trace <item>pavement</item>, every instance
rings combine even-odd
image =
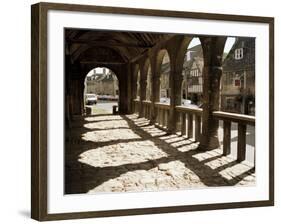
[[[246,140],[246,160],[249,162],[254,164],[255,156],[255,127],[253,126],[247,126],[247,130],[246,135],[247,135]],[[114,105],[118,106],[118,102],[108,101],[102,101],[100,99],[96,105],[93,105],[89,106],[92,108],[93,114],[112,114],[112,108]],[[238,127],[237,123],[232,123],[231,130],[231,154],[235,159],[237,156],[237,152],[238,132]],[[221,146],[223,143],[223,123],[224,122],[220,121],[218,135]],[[194,127],[195,125],[195,120],[193,125]],[[195,133],[193,133],[193,136],[195,136]]]
[[[112,101],[98,100],[97,104],[91,105],[86,105],[86,107],[88,107],[92,109],[92,112],[94,115],[99,114],[111,114],[113,109],[112,110],[113,106],[117,106],[118,104],[118,102],[116,101]]]
[[[238,164],[233,156],[222,156],[222,149],[216,149],[204,152],[196,150],[198,143],[184,137],[174,134],[168,134],[164,131],[159,129],[153,125],[149,124],[149,121],[134,114],[125,116],[121,115],[109,115],[97,115],[85,117],[77,117],[74,121],[73,127],[70,131],[66,133],[65,166],[65,194],[89,193],[90,194],[116,192],[129,192],[152,191],[185,189],[211,187],[234,186],[251,186],[255,184],[255,170],[252,164],[246,161]],[[103,108],[109,108],[109,104],[103,105],[99,104]]]

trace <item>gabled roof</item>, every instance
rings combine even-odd
[[[95,74],[94,74],[90,76],[92,81],[98,81],[96,82],[103,81],[111,81],[115,80],[114,76],[116,76],[112,73],[109,73],[105,74],[101,73],[97,73]]]
[[[255,38],[247,37],[239,37],[234,44],[228,55],[226,57],[223,63],[223,67],[224,71],[234,71],[246,69],[254,69],[255,63]],[[243,48],[243,58],[241,59],[235,59],[235,50],[240,48]]]
[[[188,49],[187,52],[190,52],[190,60],[185,60],[184,63],[183,68],[186,70],[190,70],[194,64],[195,64],[200,71],[201,73],[203,68],[204,63],[203,56],[203,51],[201,46],[200,44]]]

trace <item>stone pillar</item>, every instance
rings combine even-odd
[[[177,117],[176,110],[175,106],[181,105],[181,90],[183,77],[182,76],[182,71],[177,71],[176,69],[172,69],[170,73],[170,87],[171,91],[170,100],[170,108],[168,122],[168,133],[171,133],[176,132]]]
[[[131,89],[132,101],[136,99],[137,95],[137,70],[138,72],[137,67],[136,65],[132,65],[131,68],[132,73],[131,76],[132,76],[131,79]],[[136,107],[135,103],[132,102],[132,112],[135,113],[136,111]]]
[[[71,126],[71,122],[72,116],[71,118],[72,112],[71,103],[70,86],[70,69],[71,63],[70,56],[68,55],[66,55],[65,60],[65,72],[64,76],[65,84],[64,90],[65,94],[64,98],[65,112],[65,123],[67,127],[69,127]]]
[[[152,70],[152,80],[151,103],[151,124],[154,124],[156,121],[157,116],[158,112],[157,108],[155,107],[155,103],[160,101],[160,74]]]
[[[140,104],[139,117],[144,117],[144,108],[143,101],[147,100],[146,99],[146,88],[147,82],[146,77],[143,73],[142,71],[141,73],[140,88]]]
[[[70,82],[70,94],[71,98],[72,98],[70,102],[71,104],[71,109],[72,115],[81,115],[81,104],[80,99],[81,101],[80,91],[79,87],[80,87],[79,79],[72,79]]]
[[[133,103],[132,86],[133,82],[132,81],[133,75],[131,67],[132,67],[130,63],[128,63],[127,66],[127,93],[128,109],[128,113],[132,113],[133,111],[132,105]]]
[[[214,118],[212,114],[213,111],[219,110],[220,100],[220,81],[222,74],[222,58],[225,40],[227,38],[221,37],[203,37],[205,38],[200,38],[203,50],[204,59],[203,78],[203,103],[202,126],[202,134],[200,139],[199,150],[209,150],[214,149],[219,147],[218,132],[219,125],[219,121]]]
[[[120,114],[126,114],[128,111],[128,101],[127,97],[128,89],[127,77],[126,71],[127,73],[126,66],[124,66],[120,71],[121,72],[125,75],[119,76],[118,75],[119,81],[119,97],[118,110]]]
[[[84,80],[82,77],[79,82],[79,91],[80,107],[80,111],[81,115],[84,115],[84,88],[85,88],[84,84]]]

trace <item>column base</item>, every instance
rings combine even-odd
[[[215,137],[205,137],[201,136],[200,142],[198,147],[197,150],[202,151],[207,151],[219,148],[220,146],[220,144],[217,136]]]
[[[149,122],[150,125],[154,125],[156,120],[157,119],[150,119]]]

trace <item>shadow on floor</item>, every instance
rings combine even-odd
[[[177,160],[183,163],[185,167],[195,173],[200,179],[203,184],[207,186],[233,186],[240,182],[243,178],[248,176],[255,172],[253,168],[236,176],[231,179],[227,179],[220,174],[220,171],[231,167],[237,164],[236,162],[230,162],[214,169],[207,165],[208,162],[223,157],[222,155],[216,155],[201,161],[196,158],[195,156],[203,152],[193,149],[182,152],[176,147],[171,145],[178,141],[167,143],[165,140],[174,138],[172,137],[166,133],[153,136],[147,131],[142,129],[150,125],[138,121],[142,120],[135,117],[132,118],[124,115],[115,115],[118,116],[128,124],[128,128],[134,132],[139,137],[130,139],[120,139],[102,142],[87,141],[82,139],[82,137],[85,133],[90,132],[88,128],[83,127],[83,124],[87,123],[84,118],[78,119],[76,121],[75,126],[80,128],[66,130],[65,155],[65,193],[69,194],[86,193],[105,182],[118,177],[123,174],[131,171],[142,170],[149,170],[162,164]],[[92,150],[99,147],[113,145],[119,143],[125,143],[139,141],[143,141],[146,140],[152,141],[155,145],[168,155],[168,156],[136,163],[123,164],[118,166],[94,167],[84,163],[79,162],[80,155],[90,149]],[[183,145],[186,146],[194,143],[192,142]],[[91,117],[104,116],[109,116],[107,115],[99,115]],[[180,137],[179,136],[173,135],[175,139]],[[101,122],[99,120],[91,122]],[[137,122],[140,126],[136,125]]]

